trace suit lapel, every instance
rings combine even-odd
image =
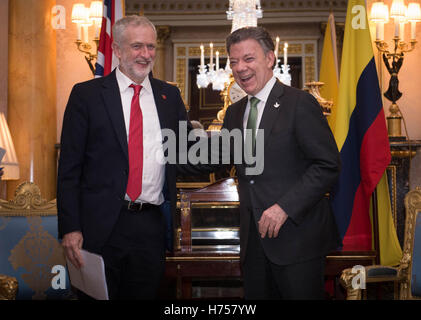
[[[284,91],[283,85],[280,82],[276,81],[274,86],[272,89],[265,106],[261,120],[259,125],[259,129],[264,129],[264,136],[265,146],[268,140],[270,133],[272,128],[277,119],[279,111],[282,107],[282,105],[280,97],[283,95]]]
[[[243,162],[242,160],[243,165],[237,165],[238,175],[241,176],[245,176],[245,169],[244,162],[245,164],[244,153],[244,115],[248,101],[248,97],[247,95],[241,100],[239,101],[240,105],[238,109],[238,113],[234,118],[236,122],[233,127],[234,128],[239,128],[241,132],[242,142],[242,148],[243,152],[242,156]]]
[[[127,135],[125,125],[123,110],[120,93],[115,73],[115,69],[109,76],[104,77],[103,87],[102,94],[104,101],[104,105],[108,112],[119,142],[124,154],[128,160],[128,150]]]
[[[247,95],[241,100],[241,104],[238,111],[239,113],[237,117],[234,118],[239,122],[237,123],[236,123],[234,127],[236,128],[240,128],[240,129],[243,135],[244,133],[244,115],[246,108],[248,100],[248,96]]]
[[[151,77],[149,77],[153,93],[158,116],[161,128],[161,129],[166,128],[170,128],[170,124],[168,120],[168,116],[166,116],[166,112],[169,110],[165,110],[166,104],[166,98],[167,100],[165,93],[164,95],[162,89],[162,85],[161,83],[150,76]]]

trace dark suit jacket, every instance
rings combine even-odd
[[[320,106],[313,96],[303,91],[276,82],[270,94],[263,113],[259,128],[264,129],[264,169],[261,175],[251,176],[245,174],[245,165],[241,164],[236,166],[239,183],[241,222],[240,230],[241,258],[243,262],[250,224],[258,222],[264,210],[277,203],[289,216],[276,238],[263,238],[262,244],[267,257],[274,263],[281,265],[291,264],[322,256],[340,245],[340,239],[326,193],[330,191],[339,174],[340,160],[336,144]],[[247,97],[228,107],[223,126],[229,130],[240,128],[243,132],[243,119],[247,101]],[[250,219],[252,210],[254,219]],[[277,102],[280,107],[274,107]]]
[[[125,126],[120,93],[114,71],[108,76],[77,84],[73,87],[64,115],[58,176],[57,200],[59,237],[63,237],[67,233],[78,230],[82,232],[84,239],[84,249],[99,253],[110,235],[121,209],[126,190],[129,169],[127,136]],[[150,77],[161,128],[171,129],[178,135],[179,120],[187,120],[186,111],[178,89],[162,81]],[[171,211],[174,215],[176,203],[176,169],[174,164],[166,164],[164,195],[170,202]]]

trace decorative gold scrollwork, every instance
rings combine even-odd
[[[355,276],[355,273],[353,273],[351,268],[344,270],[341,275],[340,280],[341,283],[346,290],[347,294],[347,300],[361,300],[361,289],[354,289],[352,285],[352,281]]]
[[[41,216],[55,216],[57,213],[56,200],[48,201],[42,198],[40,189],[36,184],[29,182],[23,182],[16,189],[14,199],[8,201],[0,200],[0,228],[4,229],[8,232],[6,227],[9,222],[20,219],[20,223],[23,229],[29,227],[25,235],[21,237],[11,250],[8,259],[14,270],[19,270],[19,281],[25,284],[34,291],[32,299],[45,299],[47,296],[46,291],[50,288],[52,279],[51,270],[52,266],[57,265],[64,265],[65,261],[62,247],[54,235],[50,234],[44,224],[44,220]],[[0,287],[0,299],[4,299],[9,298],[14,291],[13,283],[10,279],[0,278],[0,286],[6,282],[6,287]],[[21,221],[25,216],[27,225]]]
[[[0,275],[0,300],[15,300],[18,289],[18,283],[17,279],[13,277],[9,277],[4,275]]]
[[[0,211],[3,216],[11,215],[12,216],[19,215],[23,215],[27,216],[29,212],[43,215],[53,215],[57,213],[56,204],[56,200],[49,201],[49,202],[41,197],[41,192],[39,188],[36,184],[29,182],[23,182],[16,188],[15,193],[15,198],[9,201],[0,200]]]

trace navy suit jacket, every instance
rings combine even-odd
[[[101,253],[102,248],[110,235],[119,215],[126,190],[129,169],[127,136],[126,132],[119,88],[114,71],[108,76],[77,84],[73,88],[64,114],[58,175],[57,200],[59,237],[62,238],[67,233],[74,231],[81,231],[84,238],[84,248],[93,252]],[[157,79],[150,78],[161,129],[172,129],[178,138],[179,121],[187,121],[187,114],[178,88]],[[167,163],[165,169],[165,178],[164,195],[166,199],[164,206],[174,216],[176,203],[176,165]],[[189,130],[192,125],[188,124]]]
[[[264,130],[264,171],[258,175],[246,175],[246,165],[237,163],[236,168],[239,185],[241,260],[244,261],[250,224],[259,222],[262,212],[276,203],[290,216],[281,228],[277,237],[261,239],[264,250],[268,258],[274,263],[280,265],[292,264],[320,257],[337,248],[341,242],[329,201],[325,194],[329,192],[339,175],[340,159],[336,143],[319,104],[313,96],[303,91],[276,82],[267,100],[259,127]],[[223,127],[229,130],[240,129],[243,133],[243,122],[247,101],[246,97],[227,108]]]

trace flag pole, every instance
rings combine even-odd
[[[380,265],[380,252],[379,231],[378,213],[377,196],[377,185],[372,194],[372,203],[373,231],[374,245],[374,249],[376,253],[375,263]]]

